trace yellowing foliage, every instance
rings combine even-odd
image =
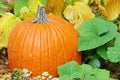
[[[16,25],[17,24],[22,21],[20,20],[21,19],[15,16],[11,13],[7,13],[3,15],[2,16],[0,19],[0,49],[4,47],[7,47],[9,36],[11,32]]]
[[[27,5],[22,8],[21,7],[20,14],[20,18],[25,19],[26,18],[35,16],[37,12],[38,5],[41,5],[42,7],[42,5],[39,0],[29,0],[28,5]]]
[[[62,17],[62,13],[64,9],[65,5],[65,4],[64,0],[48,0],[47,4],[46,5],[46,13],[51,13],[57,16]]]
[[[120,0],[106,0],[104,1],[104,5],[103,7],[100,3],[100,0],[96,0],[96,2],[98,5],[100,12],[107,18],[105,19],[111,20],[115,20],[113,19],[117,18],[120,13]]]
[[[88,20],[94,18],[95,16],[92,12],[91,8],[85,3],[83,2],[76,2],[72,5],[68,5],[65,9],[63,13],[65,18],[71,22],[69,23],[72,23],[74,25],[75,29],[78,29],[81,23],[82,23],[86,20]]]

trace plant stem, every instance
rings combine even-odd
[[[49,21],[46,16],[45,8],[41,6],[38,6],[37,14],[35,20],[34,18],[32,22],[35,23],[45,23],[49,22]]]

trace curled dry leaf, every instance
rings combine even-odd
[[[78,29],[81,23],[82,23],[86,20],[89,20],[95,17],[95,15],[93,14],[91,9],[86,3],[82,2],[76,2],[72,5],[68,5],[65,9],[63,13],[64,17],[68,20],[71,21],[69,22],[73,24],[75,29]]]
[[[65,5],[65,1],[63,0],[48,0],[47,4],[46,5],[46,13],[51,13],[57,16],[62,17],[62,13],[64,9]]]
[[[104,6],[102,6],[100,2],[102,0],[96,0],[96,2],[98,5],[98,7],[100,11],[106,18],[106,19],[111,20],[113,20],[119,16],[120,12],[120,0],[104,0]]]

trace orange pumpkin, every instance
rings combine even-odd
[[[79,63],[81,63],[81,53],[78,53],[77,50],[78,38],[78,34],[77,32],[70,23],[61,18],[56,17],[52,15],[49,15],[46,17],[44,8],[39,6],[37,16],[33,21],[33,18],[29,18],[18,24],[12,32],[9,39],[8,50],[8,54],[9,66],[12,72],[14,68],[18,68],[23,69],[21,68],[26,68],[31,71],[32,71],[32,76],[36,76],[46,71],[50,73],[51,75],[56,76],[57,76],[57,67],[69,61],[74,60],[78,62]]]

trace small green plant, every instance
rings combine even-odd
[[[21,80],[21,79],[26,77],[30,77],[30,76],[32,73],[26,69],[19,69],[15,68],[13,74],[13,80]]]

